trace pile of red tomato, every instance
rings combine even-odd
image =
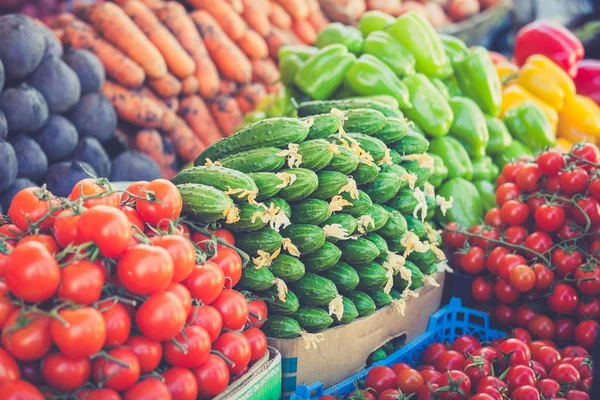
[[[421,365],[414,368],[404,363],[399,363],[392,366],[376,366],[368,371],[365,382],[366,389],[357,390],[346,398],[350,400],[406,400],[410,398],[414,400],[539,400],[539,398],[557,400],[589,400],[593,368],[591,358],[586,350],[579,346],[568,346],[559,351],[555,343],[549,340],[532,341],[530,336],[524,335],[520,338],[506,338],[496,340],[484,346],[472,335],[461,335],[450,345],[442,343],[433,343],[422,354]],[[322,396],[319,400],[335,400],[334,396]]]
[[[594,144],[576,144],[568,155],[551,150],[543,152],[534,160],[506,164],[497,182],[496,199],[498,207],[489,210],[485,217],[485,224],[472,227],[459,227],[454,223],[449,224],[443,235],[444,241],[453,251],[452,267],[474,276],[470,293],[477,306],[487,310],[500,323],[527,329],[535,338],[556,340],[563,344],[574,343],[591,350],[598,335],[600,315],[600,175],[600,152]]]
[[[135,182],[123,192],[115,191],[107,181],[89,178],[79,182],[67,198],[57,198],[44,188],[27,188],[17,193],[0,228],[0,398],[7,400],[19,399],[70,398],[84,400],[209,399],[223,392],[231,382],[246,373],[250,365],[266,354],[266,338],[260,329],[260,320],[266,318],[266,305],[260,300],[249,301],[233,288],[241,277],[242,259],[232,247],[234,238],[226,231],[191,233],[189,227],[179,219],[183,202],[177,189],[170,181]]]

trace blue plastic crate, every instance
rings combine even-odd
[[[459,336],[465,334],[473,335],[483,341],[490,341],[505,336],[504,332],[491,328],[489,317],[486,313],[463,307],[460,299],[455,297],[450,300],[449,304],[439,310],[430,317],[427,331],[385,359],[349,378],[325,390],[320,382],[315,382],[309,385],[299,385],[289,400],[316,400],[320,396],[326,394],[337,396],[344,396],[354,391],[355,383],[365,379],[367,372],[374,366],[381,365],[390,366],[400,362],[406,363],[414,367],[419,363],[422,354],[429,345],[436,342],[452,342]]]

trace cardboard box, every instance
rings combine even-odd
[[[212,400],[278,400],[281,395],[281,355],[276,349],[269,346],[267,354],[262,359],[257,361],[243,377],[234,382],[222,393]]]
[[[407,299],[406,315],[402,316],[400,312],[390,306],[384,308],[367,317],[360,318],[350,324],[338,326],[323,332],[324,340],[318,343],[317,348],[306,349],[303,339],[268,339],[269,345],[279,350],[282,356],[283,388],[283,398],[287,399],[296,389],[296,385],[309,384],[316,381],[322,382],[325,389],[355,374],[363,368],[370,353],[394,338],[404,336],[406,344],[421,334],[426,330],[430,315],[439,309],[441,303],[445,273],[441,272],[434,277],[441,287],[423,287],[418,290],[419,297]]]

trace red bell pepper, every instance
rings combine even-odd
[[[499,63],[510,62],[505,56],[497,52],[492,51],[488,51],[489,55],[494,65],[498,65]]]
[[[539,20],[531,23],[523,27],[517,34],[515,41],[515,47],[514,58],[517,65],[522,66],[530,55],[535,54],[542,54],[551,59],[568,73],[573,78],[576,74],[576,63],[583,58],[584,50],[582,43],[576,36],[565,27],[549,21]]]
[[[579,94],[590,97],[600,106],[600,60],[590,59],[585,59],[577,62],[577,74],[574,80]]]

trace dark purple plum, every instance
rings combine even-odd
[[[39,91],[24,83],[14,87],[10,88],[4,91],[0,96],[0,109],[4,114],[7,120],[9,135],[27,134],[35,132],[45,124],[49,115],[48,106],[45,99]]]
[[[0,140],[0,192],[1,192],[8,188],[14,181],[17,177],[18,171],[18,163],[16,153],[14,149],[10,143]]]
[[[111,169],[111,162],[109,157],[100,142],[92,137],[86,137],[81,140],[77,146],[71,157],[74,160],[83,161],[92,166],[97,173],[97,177],[109,177]]]
[[[79,101],[81,93],[81,88],[79,80],[76,73],[64,62],[60,58],[53,56],[46,56],[33,74],[28,77],[27,82],[41,92],[46,100],[50,112],[55,113],[60,113],[65,112],[70,109]]]
[[[112,162],[112,168],[110,176],[110,180],[115,181],[134,181],[143,180],[150,181],[161,177],[160,170],[156,162],[144,154],[136,151],[126,151],[117,156]]]
[[[98,92],[102,88],[105,78],[105,71],[103,65],[96,55],[89,51],[80,49],[71,48],[64,55],[63,60],[74,70],[78,77],[81,85],[81,94],[84,95],[93,92]]]
[[[23,15],[15,14],[0,16],[0,58],[3,62],[7,78],[10,80],[19,80],[24,78],[30,74],[37,68],[41,61],[45,52],[46,46],[46,42],[44,36],[40,35],[39,30],[34,22],[29,18]]]
[[[18,178],[27,178],[36,182],[40,180],[46,173],[48,169],[48,160],[44,152],[38,143],[30,137],[22,135],[10,138],[10,143],[13,147],[17,157],[18,165]]]
[[[33,187],[37,186],[36,183],[26,178],[17,178],[6,190],[0,193],[0,205],[3,209],[8,211],[13,198],[19,191],[25,188],[29,187]]]
[[[69,111],[68,117],[75,126],[81,137],[92,136],[102,143],[109,140],[114,134],[117,124],[117,115],[111,103],[100,93],[91,93],[81,97],[80,101]]]
[[[40,146],[46,155],[50,163],[67,159],[77,146],[78,142],[78,134],[76,129],[70,121],[61,115],[51,115],[46,124],[38,131],[31,136]]]
[[[65,161],[53,165],[49,168],[44,180],[48,188],[54,195],[64,197],[68,196],[76,183],[83,179],[90,177],[90,174],[96,176],[96,172],[91,165],[80,161]]]
[[[6,118],[3,112],[0,109],[0,140],[3,140],[7,138],[8,134],[8,127]]]

